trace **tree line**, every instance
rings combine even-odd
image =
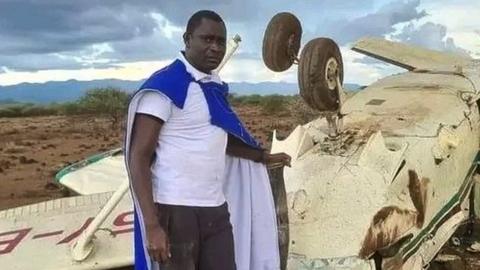
[[[63,115],[69,116],[74,115],[86,115],[98,117],[108,117],[114,126],[121,121],[126,114],[128,103],[130,98],[130,94],[124,91],[111,87],[106,88],[97,88],[87,91],[84,96],[73,102],[55,103],[43,105],[28,103],[19,103],[0,105],[0,117],[27,117],[40,116]],[[240,106],[255,106],[260,108],[262,112],[266,114],[281,115],[293,113],[298,113],[299,109],[303,114],[302,118],[306,117],[311,119],[310,115],[315,115],[315,113],[302,104],[301,99],[298,95],[294,96],[272,95],[263,96],[259,95],[254,95],[242,96],[234,94],[230,94],[228,98],[233,107]]]

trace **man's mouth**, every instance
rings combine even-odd
[[[220,63],[220,60],[217,58],[210,57],[212,58],[207,58],[207,62],[209,63],[216,64]]]

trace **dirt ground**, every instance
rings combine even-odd
[[[61,169],[68,165],[97,153],[121,147],[123,139],[123,129],[121,125],[114,129],[108,119],[82,116],[69,117],[63,116],[51,116],[47,117],[15,118],[0,118],[0,210],[34,203],[64,196],[68,196],[68,192],[54,183],[54,176]],[[271,130],[278,129],[281,135],[285,136],[294,126],[294,121],[287,116],[282,117],[263,115],[257,107],[251,106],[243,106],[237,110],[247,126],[262,143],[267,147],[271,137]]]
[[[54,176],[61,169],[70,164],[100,152],[121,147],[123,139],[123,126],[114,127],[106,118],[100,118],[81,116],[70,117],[62,116],[51,116],[47,117],[15,118],[0,118],[0,210],[66,196],[70,193],[54,182]],[[277,115],[266,115],[256,106],[242,106],[236,109],[246,125],[259,140],[268,148],[271,140],[271,130],[275,129],[279,130],[279,137],[285,137],[295,127],[298,120],[291,116],[288,112]],[[473,270],[480,269],[480,255],[466,252],[466,248],[474,238],[465,238],[463,232],[459,238],[461,242],[459,246],[451,244],[443,248],[441,260],[431,264],[430,270],[457,269]],[[480,226],[474,233],[475,239],[480,239]],[[132,268],[121,268],[125,270]]]
[[[4,209],[38,202],[68,195],[66,191],[54,184],[53,180],[56,173],[62,168],[74,162],[99,152],[121,146],[121,131],[108,128],[109,123],[103,119],[79,117],[66,117],[52,116],[50,117],[14,118],[0,118],[0,178],[1,182],[0,197],[0,209]]]

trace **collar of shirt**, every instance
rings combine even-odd
[[[212,71],[212,73],[210,74],[205,73],[201,71],[200,71],[191,65],[185,57],[183,52],[182,50],[179,54],[178,59],[185,65],[186,69],[187,72],[191,74],[196,81],[208,82],[211,81],[218,83],[222,83],[221,79],[216,71]]]

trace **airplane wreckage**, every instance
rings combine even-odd
[[[319,38],[309,41],[298,56],[302,32],[299,20],[291,13],[278,13],[268,24],[264,37],[263,56],[266,66],[276,72],[286,71],[292,64],[298,64],[298,78],[301,96],[308,105],[320,112],[321,117],[297,128],[284,140],[273,139],[271,152],[286,152],[292,156],[292,167],[271,170],[271,183],[277,210],[282,269],[366,269],[425,269],[459,225],[474,217],[476,183],[480,134],[480,63],[470,58],[434,51],[376,38],[365,38],[355,44],[352,50],[403,68],[408,71],[381,79],[346,100],[342,89],[343,65],[339,48],[331,39]],[[97,155],[59,171],[56,180],[79,195],[0,211],[0,264],[2,269],[106,269],[133,265],[132,239],[133,211],[123,153],[120,149]],[[222,66],[231,56],[240,42],[238,36],[227,53]]]

